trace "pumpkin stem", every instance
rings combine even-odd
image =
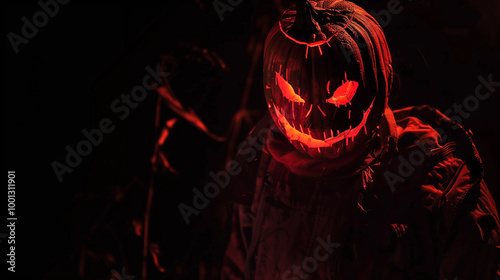
[[[321,32],[321,29],[316,18],[318,16],[318,12],[313,5],[310,0],[296,0],[296,10],[297,12],[295,20],[294,26],[297,30],[315,33]]]
[[[295,11],[291,10],[290,11],[289,15],[295,12],[294,18],[287,19],[288,22],[293,21],[284,32],[289,36],[301,42],[309,43],[326,40],[338,32],[339,27],[343,29],[348,25],[354,14],[354,9],[351,2],[340,0],[296,0],[295,5]]]

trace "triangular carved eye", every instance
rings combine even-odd
[[[304,101],[298,94],[296,94],[293,88],[279,73],[275,72],[278,85],[284,97],[288,99],[289,101],[294,102],[301,103],[305,103],[305,99]]]
[[[349,81],[346,76],[346,81],[343,81],[342,85],[337,88],[333,94],[333,96],[327,99],[326,102],[329,103],[334,104],[337,108],[341,105],[345,106],[350,103],[357,90],[359,84],[355,81]],[[330,82],[327,83],[327,89],[329,95],[330,93],[329,86]]]

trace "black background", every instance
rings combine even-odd
[[[109,109],[112,101],[142,82],[147,64],[154,68],[165,56],[174,58],[177,68],[170,76],[175,94],[184,105],[193,109],[215,134],[224,135],[231,126],[231,119],[237,113],[245,88],[249,94],[248,102],[242,108],[254,111],[251,123],[243,125],[236,138],[238,144],[266,109],[262,89],[262,58],[252,65],[252,60],[267,31],[290,1],[245,1],[224,14],[224,21],[220,20],[211,1],[191,0],[170,3],[155,7],[131,6],[83,6],[75,2],[60,6],[59,12],[26,44],[21,44],[16,55],[6,36],[10,31],[21,35],[22,17],[32,18],[39,5],[6,7],[5,49],[7,62],[5,67],[6,151],[6,170],[16,170],[16,276],[28,275],[32,279],[112,279],[111,269],[121,272],[122,267],[139,280],[141,275],[142,239],[134,233],[133,220],[140,222],[144,213],[151,170],[150,162],[156,135],[154,124],[157,95],[153,90],[123,122]],[[479,4],[472,1],[401,1],[402,12],[391,17],[384,29],[392,54],[396,76],[391,108],[428,104],[445,111],[474,93],[480,75],[500,81],[500,4],[491,0]],[[214,202],[198,216],[193,216],[189,225],[185,224],[177,208],[178,203],[191,204],[192,188],[200,188],[210,180],[207,173],[223,169],[226,154],[232,155],[235,150],[228,150],[227,142],[214,141],[180,118],[162,150],[178,173],[174,175],[162,170],[155,177],[155,193],[152,210],[150,239],[162,252],[159,263],[165,270],[162,274],[150,258],[148,271],[151,279],[213,279],[210,273],[216,273],[224,247],[224,208]],[[497,201],[500,196],[499,149],[500,100],[496,91],[462,122],[473,131],[476,144],[485,166],[485,180]],[[83,139],[82,130],[97,128],[100,120],[107,117],[117,126],[73,172],[65,174],[61,184],[50,166],[53,161],[65,163],[65,145],[74,146]],[[369,11],[386,10],[388,1],[353,1]],[[227,68],[213,65],[200,54],[203,48],[216,54],[225,62]],[[177,116],[164,106],[162,121]],[[2,260],[6,253],[6,240],[2,238]],[[6,272],[7,266],[3,261],[2,270]]]

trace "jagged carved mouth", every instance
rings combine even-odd
[[[307,102],[300,96],[300,88],[297,88],[297,93],[291,84],[277,72],[275,72],[275,82],[281,93],[282,98],[279,104],[279,110],[273,100],[268,106],[277,118],[278,124],[285,133],[287,138],[291,141],[296,140],[304,147],[313,148],[323,148],[330,147],[339,142],[344,140],[347,146],[349,141],[353,142],[355,137],[363,130],[366,136],[366,123],[373,106],[376,97],[374,97],[369,107],[363,111],[355,111],[351,117],[351,101],[356,94],[358,87],[358,82],[349,80],[346,73],[341,85],[337,87],[333,93],[330,92],[330,80],[326,85],[327,98],[319,104],[314,105]],[[317,127],[311,127],[312,110],[322,113],[318,118],[329,118],[322,121],[326,123],[326,127],[335,127],[337,130],[329,129],[321,129]],[[289,116],[290,122],[287,118],[287,112],[292,112]],[[359,122],[355,127],[351,126],[357,122]],[[327,114],[323,111],[328,108]],[[335,107],[322,107],[326,105]],[[268,85],[266,89],[272,89]]]
[[[295,140],[309,148],[323,148],[330,147],[341,141],[346,141],[347,146],[350,138],[353,142],[354,137],[358,135],[362,129],[366,135],[366,122],[374,104],[375,96],[367,110],[363,112],[362,120],[358,125],[353,128],[350,128],[341,132],[339,130],[335,136],[333,130],[331,130],[328,136],[324,131],[323,135],[324,135],[323,139],[314,138],[311,133],[305,132],[301,125],[298,129],[292,126],[285,117],[286,113],[282,112],[273,104],[273,108],[279,124],[285,133],[287,138],[292,141]]]

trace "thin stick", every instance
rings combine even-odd
[[[154,153],[153,158],[156,159],[152,161],[152,170],[150,176],[148,191],[148,196],[146,210],[144,216],[143,246],[142,274],[142,279],[145,280],[147,279],[147,260],[149,249],[149,235],[150,215],[153,198],[154,192],[154,179],[157,168],[156,164],[157,162],[159,147],[157,140],[154,149]],[[160,117],[162,97],[158,95],[157,101],[155,121],[155,128],[157,134],[159,130]]]

